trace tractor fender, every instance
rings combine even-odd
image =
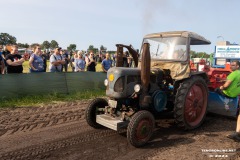
[[[194,76],[199,76],[203,78],[206,82],[208,84],[209,83],[209,79],[207,73],[205,72],[194,72],[192,73],[191,73],[189,78],[192,78]]]
[[[174,83],[174,96],[176,94],[177,90],[179,88],[180,82],[181,84],[184,80],[189,79],[190,79],[197,76],[198,77],[202,77],[205,81],[207,85],[209,82],[210,82],[208,77],[206,73],[207,72],[195,72],[191,73],[189,78],[182,79],[180,80],[176,80]]]

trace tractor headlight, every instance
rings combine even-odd
[[[104,85],[107,86],[108,86],[108,79],[105,79],[104,81]]]
[[[111,83],[114,79],[114,74],[111,73],[108,78],[108,79]]]
[[[141,85],[140,84],[136,84],[134,87],[134,91],[137,93],[139,93],[141,90]]]

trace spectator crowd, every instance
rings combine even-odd
[[[4,47],[0,45],[0,62],[1,74],[23,73],[23,63],[29,59],[29,73],[50,72],[68,72],[70,67],[72,72],[80,72],[87,71],[96,72],[97,62],[101,62],[101,67],[102,71],[106,73],[110,68],[116,65],[116,53],[112,55],[108,53],[99,55],[96,55],[91,51],[88,53],[81,51],[68,52],[60,47],[56,47],[55,49],[50,52],[43,51],[40,45],[34,45],[32,53],[25,53],[21,55],[18,52],[18,46],[16,45],[6,46]],[[124,66],[131,66],[131,59],[129,56],[128,52],[125,52],[123,58]],[[47,60],[49,60],[49,66],[47,66]]]

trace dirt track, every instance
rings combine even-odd
[[[91,160],[100,159],[113,160],[111,159],[121,160],[136,159],[143,160],[141,159],[156,160],[160,159],[167,160],[175,159],[184,160],[226,159],[240,159],[240,143],[227,139],[225,136],[235,130],[236,120],[216,116],[208,115],[204,124],[198,129],[191,131],[182,131],[175,127],[172,118],[166,118],[158,120],[156,130],[152,139],[144,148],[135,148],[127,143],[126,134],[124,130],[118,133],[108,129],[103,129],[99,130],[93,129],[87,125],[84,119],[84,112],[88,101],[71,103],[63,103],[41,107],[35,107],[8,109],[0,109],[0,159],[56,159],[68,159],[72,160],[86,159]],[[229,150],[229,153],[220,153],[219,151]],[[217,154],[212,152],[218,151]],[[208,158],[212,156],[214,158]]]

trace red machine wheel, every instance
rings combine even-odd
[[[150,112],[146,111],[140,111],[135,113],[130,121],[130,122],[127,129],[127,138],[130,144],[131,144],[136,147],[140,147],[144,145],[148,142],[152,135],[154,128],[155,121],[153,116]]]
[[[103,127],[103,126],[97,123],[96,122],[96,115],[100,114],[104,114],[103,108],[104,109],[108,104],[108,103],[105,99],[101,98],[97,98],[93,100],[92,100],[87,107],[85,111],[85,118],[87,123],[92,127],[97,129]]]
[[[177,91],[175,102],[174,113],[175,121],[179,127],[186,129],[192,129],[196,128],[201,125],[205,118],[207,110],[208,92],[207,84],[203,78],[196,76],[182,82],[179,87]]]

